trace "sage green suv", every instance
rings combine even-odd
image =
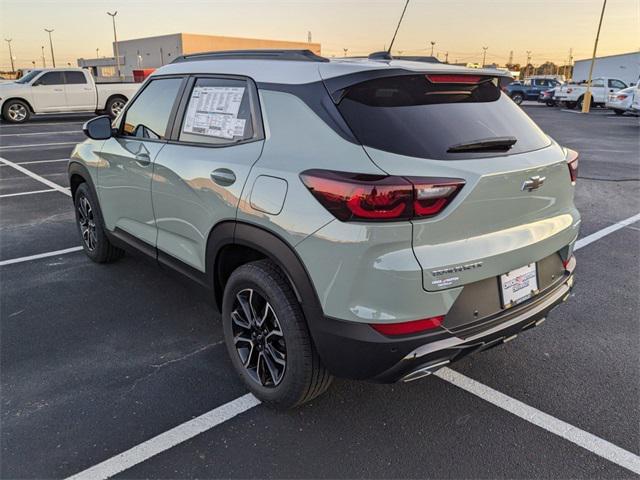
[[[281,408],[293,407],[324,393],[334,376],[383,382],[416,380],[466,355],[496,346],[543,322],[552,309],[569,297],[575,264],[572,252],[581,221],[573,201],[579,156],[550,139],[503,91],[509,80],[500,71],[464,68],[424,61],[401,61],[379,53],[368,58],[329,60],[305,51],[261,51],[212,52],[182,57],[153,73],[112,124],[106,116],[93,119],[83,127],[89,139],[75,147],[69,165],[70,183],[85,254],[98,263],[114,261],[127,249],[139,251],[206,287],[220,309],[225,340],[234,367],[249,389],[261,400]]]

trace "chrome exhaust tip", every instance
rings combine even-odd
[[[450,360],[444,360],[431,365],[423,366],[411,372],[402,378],[402,382],[406,383],[423,378],[433,373],[444,366],[450,363]]]

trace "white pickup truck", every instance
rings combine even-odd
[[[5,121],[12,123],[24,123],[34,114],[82,112],[105,112],[114,118],[121,111],[125,104],[137,91],[141,84],[137,83],[116,83],[96,84],[90,72],[80,68],[63,68],[49,69],[44,68],[34,70],[14,82],[0,83],[0,110]]]
[[[600,77],[592,79],[591,88],[592,99],[591,106],[604,106],[610,93],[613,93],[628,87],[624,81],[617,79]],[[571,109],[577,107],[581,109],[584,96],[587,90],[587,81],[578,83],[568,83],[556,88],[554,98],[558,102],[564,103],[566,107]]]

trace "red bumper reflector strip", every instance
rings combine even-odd
[[[398,335],[405,335],[424,331],[434,329],[440,326],[444,320],[444,316],[438,316],[425,319],[399,323],[379,324],[370,324],[372,328],[382,334],[391,336]]]

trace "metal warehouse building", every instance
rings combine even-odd
[[[640,52],[630,52],[630,53],[606,56],[600,57],[596,57],[593,74],[593,78],[601,77],[616,78],[622,80],[629,85],[635,84],[640,78]],[[575,61],[573,72],[573,81],[583,81],[588,79],[588,75],[591,62],[591,59],[584,59]]]
[[[272,40],[204,35],[184,33],[172,34],[121,41],[117,42],[121,73],[127,81],[133,80],[133,70],[142,69],[156,68],[171,62],[180,55],[209,51],[245,49],[308,49],[317,54],[321,54],[321,47],[319,43]],[[91,69],[94,75],[98,81],[118,81],[115,55],[117,43],[113,42],[114,57],[87,59],[78,59],[78,66]]]

